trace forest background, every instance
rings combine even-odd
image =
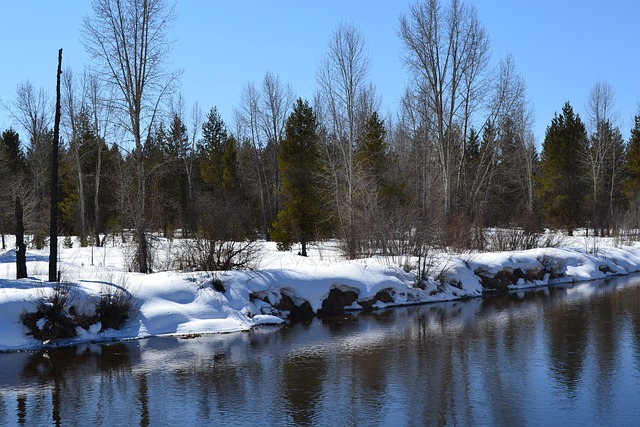
[[[82,70],[64,69],[59,235],[78,235],[83,245],[100,245],[105,235],[134,239],[138,248],[129,268],[144,272],[154,271],[152,234],[191,238],[195,255],[184,262],[193,267],[213,269],[239,267],[254,240],[275,238],[287,249],[294,241],[304,243],[325,238],[338,238],[348,259],[370,254],[421,254],[429,248],[475,249],[524,249],[539,245],[543,227],[564,228],[570,235],[576,227],[588,227],[593,233],[634,238],[639,223],[638,198],[640,187],[640,117],[623,129],[613,86],[605,80],[595,80],[588,91],[583,119],[568,102],[557,106],[557,112],[545,128],[543,144],[536,143],[533,110],[525,81],[511,55],[493,59],[489,34],[472,4],[456,1],[426,1],[414,3],[393,23],[406,83],[395,112],[382,111],[382,96],[371,76],[372,63],[362,31],[352,22],[339,22],[329,36],[323,56],[315,60],[314,89],[306,100],[299,99],[293,87],[270,70],[258,81],[245,83],[227,124],[215,105],[202,110],[196,102],[187,106],[180,89],[183,72],[169,62],[175,43],[170,32],[180,20],[175,5],[158,0],[97,0],[79,27],[84,46],[91,60]],[[2,93],[2,103],[10,119],[1,137],[0,170],[5,186],[0,197],[0,224],[3,234],[13,232],[16,196],[24,201],[26,230],[35,249],[47,245],[53,102],[48,90],[25,80],[17,85],[14,97]],[[292,160],[301,147],[307,150],[309,163]]]

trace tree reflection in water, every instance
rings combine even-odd
[[[0,355],[0,424],[27,425],[210,425],[218,423],[229,425],[369,425],[373,424],[416,425],[538,425],[566,419],[575,424],[631,424],[640,414],[640,280],[634,277],[610,281],[542,289],[497,297],[393,309],[369,314],[356,314],[274,328],[262,327],[247,333],[205,336],[194,339],[165,338]]]

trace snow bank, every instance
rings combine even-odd
[[[100,323],[81,330],[76,338],[53,343],[42,343],[29,336],[19,318],[22,311],[34,311],[36,303],[52,292],[52,285],[45,282],[46,258],[45,253],[29,252],[28,270],[35,276],[21,280],[10,280],[15,274],[15,252],[9,250],[0,256],[0,298],[0,351],[41,348],[50,345],[66,345],[84,342],[141,338],[166,335],[185,335],[241,331],[260,325],[282,323],[292,308],[305,306],[312,314],[321,311],[331,297],[343,309],[375,308],[477,297],[488,291],[507,290],[596,279],[640,271],[640,247],[634,246],[621,248],[605,247],[592,254],[578,247],[494,253],[482,253],[457,256],[442,254],[431,262],[427,278],[418,285],[415,271],[407,272],[382,258],[355,261],[340,260],[337,251],[324,248],[314,251],[315,255],[308,258],[297,257],[290,252],[277,252],[272,244],[264,243],[263,267],[254,271],[233,271],[210,274],[202,272],[183,273],[169,272],[144,275],[125,272],[122,250],[116,247],[93,249],[98,253],[90,253],[91,248],[61,249],[61,267],[63,274],[72,285],[79,310],[91,310],[96,298],[108,287],[121,286],[130,291],[139,310],[123,329],[101,331]],[[224,285],[224,291],[216,290],[213,285],[214,279]],[[294,306],[282,304],[286,300]]]

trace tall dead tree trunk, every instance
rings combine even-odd
[[[58,190],[58,156],[60,117],[61,106],[60,95],[60,77],[62,73],[61,69],[62,61],[62,49],[59,49],[58,56],[57,81],[56,86],[56,101],[54,125],[54,132],[52,146],[51,184],[50,233],[50,245],[49,268],[49,282],[55,282],[59,281],[59,276],[57,268],[57,232]]]

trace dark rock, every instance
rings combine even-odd
[[[352,305],[358,298],[358,293],[354,290],[348,290],[344,291],[337,288],[332,288],[329,293],[326,299],[323,301],[322,306],[318,311],[317,316],[329,316],[344,313],[344,307]]]
[[[296,305],[291,297],[283,293],[279,302],[273,306],[275,308],[282,311],[288,311],[289,313],[288,319],[293,320],[308,321],[314,317],[314,313],[310,304],[308,301],[304,301],[300,306]]]
[[[533,268],[526,270],[524,279],[527,281],[542,280],[544,280],[544,277],[546,273],[545,269],[539,267],[537,268]]]
[[[377,302],[390,303],[394,301],[393,298],[388,290],[382,290],[377,292],[375,296],[369,299],[365,300],[359,301],[359,305],[366,311],[373,311],[373,305],[377,303]]]
[[[600,271],[605,274],[610,273],[615,273],[608,265],[604,265],[604,264],[599,266],[599,271]]]
[[[507,269],[501,270],[494,275],[486,271],[478,269],[473,272],[481,279],[482,285],[485,291],[492,292],[504,292],[508,290],[508,286],[512,284],[513,270]]]

